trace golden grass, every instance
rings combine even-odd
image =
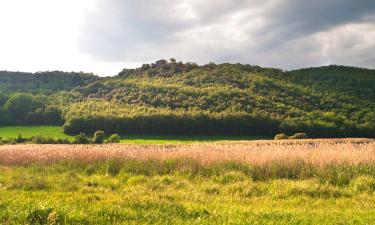
[[[183,145],[144,145],[122,144],[88,145],[8,145],[0,146],[0,165],[20,165],[36,163],[52,163],[62,161],[94,162],[102,160],[135,159],[144,160],[155,159],[164,160],[168,159],[185,158],[193,159],[203,163],[233,161],[249,163],[255,165],[261,165],[276,161],[281,161],[285,162],[299,160],[316,165],[326,165],[331,163],[338,164],[343,163],[356,164],[375,164],[375,140],[371,139],[318,139],[314,140],[295,140],[273,141],[255,141],[189,144]]]

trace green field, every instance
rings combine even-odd
[[[188,135],[121,135],[121,143],[151,144],[176,144],[183,143],[206,142],[218,141],[233,140],[254,140],[267,139],[266,137],[246,136],[226,136],[214,135],[210,136]],[[60,138],[67,138],[71,140],[73,139],[73,137],[65,134],[64,133],[61,127],[57,126],[12,126],[10,127],[0,127],[0,137],[5,138],[16,138],[20,133],[24,137],[28,137],[40,135],[57,139]]]
[[[130,161],[120,167],[111,162],[85,165],[75,164],[61,164],[49,166],[10,167],[1,166],[0,171],[0,223],[5,224],[152,224],[372,224],[375,220],[375,211],[374,178],[366,176],[354,178],[344,185],[330,184],[329,180],[309,179],[285,179],[253,180],[243,168],[224,165],[215,172],[215,167],[200,168],[196,173],[188,173],[181,170],[168,171],[167,167],[173,162],[158,165],[151,162],[144,164]],[[185,169],[191,169],[188,164]]]
[[[61,127],[57,126],[11,126],[9,127],[0,127],[0,137],[5,138],[14,138],[21,134],[23,138],[24,137],[28,138],[32,136],[42,135],[42,136],[54,138],[72,138],[72,137],[65,134],[64,133]]]

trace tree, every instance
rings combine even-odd
[[[4,105],[4,108],[6,112],[18,121],[22,121],[25,119],[26,115],[32,112],[40,106],[40,102],[36,101],[34,97],[32,95],[23,93],[17,93],[12,96],[8,99]]]
[[[8,96],[1,92],[0,93],[0,107],[3,106],[6,101],[7,101],[8,97]]]
[[[79,135],[75,136],[75,138],[73,142],[75,144],[88,144],[90,143],[90,139],[87,137],[85,133],[80,133]]]
[[[93,138],[93,142],[97,144],[102,144],[104,141],[105,137],[105,133],[102,131],[96,131]]]
[[[113,134],[108,138],[108,142],[111,143],[120,143],[120,138],[121,140],[120,135],[116,134]]]

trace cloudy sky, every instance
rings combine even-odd
[[[330,64],[340,64],[375,68],[375,0],[203,0],[32,0],[0,0],[0,70],[34,71],[55,70],[93,72],[100,75],[114,75],[125,67],[133,67],[162,58],[168,59],[174,57],[179,60],[196,62],[202,64],[210,62],[236,62],[287,69]]]

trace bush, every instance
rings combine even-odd
[[[284,140],[289,138],[286,134],[282,133],[281,134],[277,134],[274,138],[274,140]]]
[[[44,137],[40,135],[39,135],[32,137],[27,140],[29,142],[36,144],[58,144],[58,140],[53,139],[55,138],[48,137]]]
[[[22,136],[20,133],[17,138],[15,140],[16,143],[23,143],[27,141],[27,139],[22,137]]]
[[[294,134],[294,135],[289,137],[289,139],[307,139],[308,137],[306,133],[298,133]]]
[[[62,139],[60,138],[56,140],[56,144],[71,144],[71,141],[68,139],[66,138]]]
[[[120,138],[121,140],[120,135],[116,134],[112,134],[108,139],[108,143],[120,143]]]
[[[85,133],[80,133],[79,135],[75,136],[74,142],[72,143],[77,144],[89,144],[91,142],[89,138],[87,137]]]
[[[93,143],[100,144],[102,144],[104,142],[105,138],[105,134],[104,132],[99,130],[100,131],[96,131],[93,138]]]
[[[27,114],[28,114],[36,109],[40,104],[33,95],[29,94],[19,93],[17,93],[13,95],[5,102],[4,107],[7,113],[18,120],[24,120]]]
[[[30,138],[30,142],[36,144],[45,144],[45,142],[46,142],[44,137],[40,135],[38,135]]]

